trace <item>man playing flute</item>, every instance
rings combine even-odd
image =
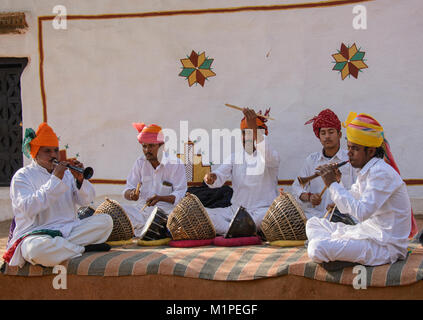
[[[413,236],[417,231],[406,186],[400,175],[387,143],[382,126],[371,116],[367,114],[350,113],[345,124],[347,133],[348,145],[348,154],[351,165],[359,170],[357,179],[349,191],[336,181],[336,175],[330,165],[325,165],[318,168],[319,173],[328,189],[331,198],[342,213],[348,213],[357,219],[359,223],[355,225],[348,225],[330,222],[326,219],[314,217],[307,221],[306,230],[309,242],[307,248],[309,257],[315,262],[322,263],[335,262],[339,267],[347,265],[347,262],[373,266],[392,263],[407,256],[408,238]]]
[[[187,183],[185,167],[181,160],[164,152],[164,138],[161,127],[155,124],[147,125],[143,123],[133,123],[133,126],[138,132],[137,138],[142,147],[143,154],[136,160],[127,178],[126,186],[123,192],[125,199],[137,202],[133,205],[123,205],[134,228],[135,237],[139,237],[148,218],[156,205],[166,212],[169,215],[177,203],[184,197],[187,190]],[[140,186],[139,190],[137,190],[138,183]]]
[[[225,234],[228,230],[233,217],[240,206],[244,207],[254,220],[257,227],[259,227],[263,218],[272,202],[278,195],[277,187],[278,183],[278,173],[280,160],[278,152],[270,146],[267,136],[268,129],[265,123],[266,119],[257,114],[254,110],[247,108],[243,109],[244,117],[241,122],[243,149],[241,154],[232,153],[214,172],[205,175],[204,180],[209,187],[214,188],[220,187],[228,180],[232,180],[233,195],[231,200],[232,206],[223,208],[207,208],[210,218],[214,224],[217,234]],[[241,160],[239,164],[237,159]]]
[[[329,163],[339,163],[348,160],[347,150],[341,148],[340,140],[342,136],[341,127],[341,122],[335,113],[329,109],[325,109],[318,114],[318,116],[306,122],[305,124],[313,123],[313,130],[315,135],[319,140],[322,146],[322,150],[317,152],[312,153],[307,157],[303,166],[299,173],[299,177],[307,177],[313,175],[317,167]],[[295,180],[292,186],[292,193],[296,198],[302,207],[307,218],[316,217],[323,217],[327,209],[328,205],[332,204],[329,193],[325,191],[325,185],[321,179],[314,179],[302,187],[297,178]],[[355,181],[356,176],[353,167],[348,163],[339,169],[341,182],[345,188],[349,189]]]
[[[110,216],[101,214],[92,216],[82,220],[78,219],[76,213],[76,205],[85,206],[95,199],[95,191],[90,182],[84,179],[83,174],[66,168],[68,162],[63,161],[56,165],[54,162],[59,160],[59,144],[57,136],[47,123],[42,123],[36,132],[32,129],[26,129],[23,147],[24,154],[28,157],[32,156],[32,163],[18,170],[12,178],[10,189],[15,226],[5,254],[2,258],[11,266],[23,266],[25,261],[49,267],[54,266],[68,259],[76,257],[87,251],[108,251],[111,247],[104,243],[108,238],[112,230],[113,222]],[[83,164],[75,160],[70,164],[82,168]]]

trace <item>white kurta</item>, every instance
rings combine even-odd
[[[128,190],[135,189],[140,181],[141,184],[139,199],[132,205],[122,205],[122,206],[130,219],[134,228],[135,237],[139,237],[144,226],[149,216],[155,207],[146,207],[141,214],[141,209],[145,206],[146,200],[156,195],[164,196],[175,195],[175,200],[173,204],[165,202],[159,202],[155,205],[159,207],[169,215],[177,203],[185,196],[187,189],[187,183],[185,166],[180,159],[164,154],[161,163],[154,169],[150,162],[146,160],[144,155],[140,156],[134,164],[128,176],[125,188],[123,194]],[[163,185],[164,181],[173,185],[171,186]]]
[[[292,193],[303,209],[305,214],[308,219],[314,216],[317,217],[323,217],[326,212],[326,207],[333,202],[328,191],[325,191],[322,196],[322,200],[320,204],[314,207],[310,202],[304,202],[298,198],[303,193],[315,193],[320,194],[326,185],[320,177],[312,180],[303,188],[296,178],[292,186]],[[317,167],[323,165],[330,163],[337,163],[349,160],[348,153],[345,149],[341,149],[331,158],[327,158],[323,155],[323,151],[313,153],[308,156],[298,176],[305,177],[315,174]],[[356,171],[348,162],[347,164],[339,168],[342,174],[341,181],[342,185],[347,189],[350,189],[351,185],[355,182],[356,176]]]
[[[272,148],[265,137],[263,141],[257,145],[257,150],[251,155],[244,151],[240,154],[232,153],[214,172],[217,178],[213,185],[207,185],[211,188],[217,188],[222,186],[226,181],[231,180],[233,190],[233,194],[230,207],[220,208],[206,208],[211,220],[214,224],[217,233],[222,234],[226,233],[229,228],[232,218],[240,206],[244,207],[254,220],[258,228],[263,218],[272,202],[278,195],[278,173],[280,160],[278,152]]]
[[[332,199],[342,213],[349,213],[360,222],[356,225],[347,225],[340,223],[330,223],[325,219],[311,218],[307,223],[306,228],[309,241],[308,254],[316,262],[323,262],[338,260],[356,262],[366,265],[376,265],[392,263],[399,259],[405,259],[407,252],[408,238],[411,228],[411,206],[405,183],[396,171],[382,159],[372,158],[359,172],[356,182],[349,191],[337,183],[332,183],[329,189]]]
[[[12,179],[10,189],[10,195],[12,202],[12,207],[16,224],[11,241],[8,244],[8,249],[21,237],[30,232],[42,229],[59,230],[62,234],[64,239],[69,238],[73,229],[85,223],[78,219],[77,214],[77,205],[82,206],[87,206],[94,200],[95,194],[94,188],[89,181],[84,180],[80,189],[77,188],[75,179],[68,169],[65,171],[63,179],[58,178],[39,165],[33,160],[31,164],[20,169],[16,172]],[[21,247],[28,239],[37,236],[31,236],[19,244],[9,264],[22,266],[24,262],[24,257],[22,256]],[[100,240],[106,240],[111,231],[110,219],[105,218],[105,228],[94,235],[93,241]],[[84,252],[84,248],[78,244],[68,258],[74,257]]]

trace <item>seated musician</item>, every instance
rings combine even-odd
[[[336,175],[329,165],[319,166],[318,171],[329,191],[331,198],[342,213],[348,213],[357,219],[359,223],[355,225],[350,225],[329,222],[327,219],[314,217],[307,221],[306,230],[309,242],[308,247],[308,255],[314,261],[320,263],[326,263],[330,262],[341,263],[349,262],[372,266],[395,262],[406,257],[409,236],[413,236],[417,231],[405,183],[400,176],[387,142],[384,138],[383,127],[370,115],[350,113],[346,122],[348,145],[348,154],[351,165],[359,170],[357,179],[349,191],[336,181]]]
[[[187,183],[185,167],[181,160],[164,152],[164,137],[160,127],[154,124],[147,126],[143,123],[133,123],[134,128],[139,132],[137,138],[142,147],[143,154],[136,160],[128,176],[125,188],[123,192],[125,199],[137,202],[132,206],[124,205],[122,206],[127,213],[134,228],[135,237],[139,237],[144,226],[155,205],[159,207],[165,211],[169,215],[177,203],[184,197],[187,190]],[[140,187],[137,193],[137,186],[140,182]]]
[[[232,181],[233,194],[230,207],[207,209],[208,212],[218,234],[225,234],[228,230],[233,217],[240,206],[244,207],[259,227],[263,218],[272,202],[278,195],[277,187],[278,183],[278,173],[280,160],[278,152],[271,147],[266,137],[268,133],[268,129],[265,123],[266,119],[256,114],[254,110],[247,108],[243,109],[244,117],[241,122],[243,149],[241,154],[232,153],[214,172],[206,174],[204,180],[209,187],[214,188],[220,187],[228,180]]]
[[[317,167],[328,163],[337,163],[349,160],[346,149],[341,148],[340,140],[342,136],[341,127],[341,123],[336,114],[329,109],[325,109],[316,116],[305,124],[313,123],[313,131],[323,147],[321,151],[312,153],[306,158],[305,163],[299,173],[299,177],[307,177],[313,175]],[[292,194],[297,198],[298,202],[302,207],[307,218],[308,219],[314,216],[319,217],[323,217],[328,206],[332,203],[329,193],[324,190],[325,186],[321,179],[314,179],[302,187],[297,178],[295,180],[292,186]],[[349,189],[355,181],[356,176],[355,171],[349,163],[340,168],[341,182],[345,188]]]
[[[32,163],[18,170],[12,178],[10,189],[15,226],[5,254],[2,258],[12,266],[23,266],[25,260],[33,264],[39,264],[45,266],[54,266],[68,259],[76,257],[87,251],[108,251],[111,247],[104,243],[112,232],[113,222],[110,216],[101,214],[92,216],[83,220],[79,220],[76,215],[76,206],[88,205],[94,200],[95,194],[94,188],[89,181],[85,180],[82,174],[74,170],[67,169],[67,164],[82,168],[83,164],[76,160],[53,163],[59,160],[59,144],[57,136],[48,124],[43,122],[35,133],[33,129],[26,129],[23,147],[24,154],[28,157],[32,156]]]

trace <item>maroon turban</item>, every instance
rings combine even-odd
[[[304,124],[306,125],[312,123],[313,123],[313,130],[317,138],[319,138],[319,133],[321,128],[334,128],[338,130],[339,132],[341,129],[341,123],[339,119],[335,113],[329,109],[325,109],[319,113],[317,117],[316,116],[311,119]]]

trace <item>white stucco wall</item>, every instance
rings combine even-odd
[[[423,179],[423,171],[418,159],[423,158],[423,149],[419,148],[423,134],[421,125],[423,97],[421,75],[423,70],[419,52],[423,52],[423,3],[418,0],[402,1],[387,0],[361,3],[367,8],[367,30],[355,30],[352,26],[354,5],[321,8],[194,15],[180,15],[163,17],[90,20],[67,20],[67,30],[55,30],[50,20],[43,23],[44,73],[48,121],[61,138],[61,144],[69,144],[68,157],[80,153],[80,160],[94,168],[96,179],[124,179],[140,151],[131,122],[156,123],[179,132],[180,121],[188,121],[189,129],[204,128],[210,135],[213,128],[238,128],[242,113],[225,107],[225,103],[264,109],[271,106],[271,116],[277,120],[268,122],[271,142],[281,155],[279,179],[294,179],[306,155],[321,148],[310,127],[302,125],[324,108],[329,107],[344,121],[349,111],[366,112],[378,119],[383,126],[404,179]],[[51,15],[57,1],[30,2],[22,0],[2,1],[0,11],[25,11],[29,28],[25,35],[0,35],[0,57],[24,56],[30,59],[22,77],[23,126],[36,128],[42,120],[42,103],[40,91],[37,16]],[[300,1],[132,1],[70,0],[59,3],[66,7],[69,15],[133,13],[296,3]],[[342,81],[338,72],[332,71],[332,55],[340,49],[341,43],[357,45],[365,54],[369,68],[359,74],[358,79],[348,78]],[[214,59],[212,67],[217,76],[209,78],[204,87],[197,85],[189,87],[186,80],[178,75],[181,70],[180,60],[192,51],[202,52]],[[95,184],[98,196],[119,194],[124,186]],[[423,198],[423,186],[409,186],[410,195],[417,204]]]

